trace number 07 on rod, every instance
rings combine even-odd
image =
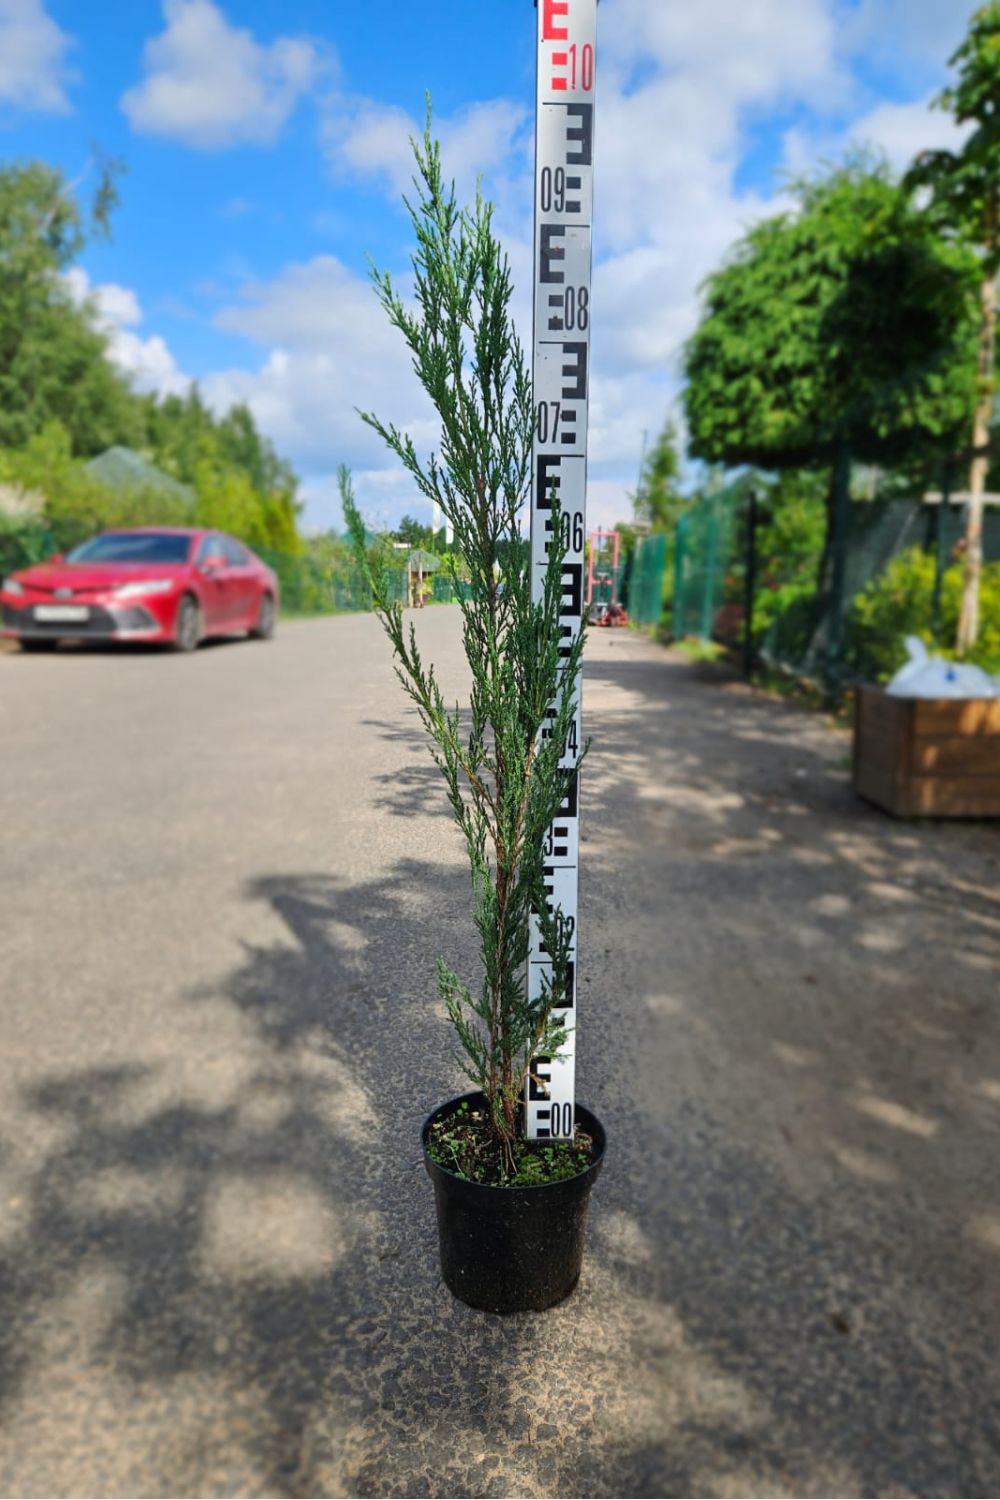
[[[533,375],[536,408],[530,526],[533,599],[541,598],[547,554],[553,538],[552,494],[557,494],[566,553],[563,565],[561,627],[567,641],[579,630],[584,606],[584,557],[590,355],[594,113],[597,0],[536,0],[537,24]],[[546,838],[544,876],[546,899],[559,910],[571,933],[570,963],[564,997],[565,1044],[556,1056],[535,1058],[526,1089],[526,1132],[529,1139],[571,1138],[574,1131],[579,812],[578,773],[573,775],[565,801]],[[529,994],[540,997],[552,973],[537,921],[532,920],[528,976]],[[575,720],[564,750],[563,767],[576,769],[581,745],[581,683],[577,681]]]

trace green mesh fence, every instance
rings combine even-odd
[[[692,507],[680,521],[675,537],[672,611],[673,631],[676,637],[694,636],[730,640],[737,636],[741,626],[745,563],[740,547],[742,498],[736,490],[722,492]]]
[[[665,534],[654,534],[640,540],[631,559],[631,566],[623,578],[620,592],[631,619],[641,625],[654,625],[659,622],[663,609],[667,556],[667,538]]]
[[[952,561],[966,525],[962,508],[932,506],[913,499],[851,501],[844,540],[844,583],[840,622],[833,618],[834,601],[820,595],[821,540],[824,529],[824,501],[815,499],[811,544],[795,544],[777,534],[767,513],[765,492],[751,533],[750,484],[743,481],[689,508],[672,535],[672,625],[675,638],[694,637],[739,647],[746,645],[748,568],[753,570],[753,648],[759,657],[803,674],[829,678],[842,683],[871,675],[871,662],[850,658],[845,626],[855,600],[898,554],[915,548],[935,558],[940,570]],[[1000,513],[987,511],[983,531],[984,561],[1000,560]]]

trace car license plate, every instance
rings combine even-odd
[[[34,607],[33,616],[34,620],[39,623],[82,623],[88,621],[90,617],[90,611],[88,607],[75,605],[42,605]]]

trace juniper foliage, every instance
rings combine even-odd
[[[469,574],[461,602],[463,643],[472,678],[468,706],[447,706],[431,665],[424,664],[412,623],[407,630],[400,605],[391,599],[385,556],[369,547],[347,468],[339,472],[341,498],[355,553],[370,582],[375,609],[392,645],[398,678],[421,718],[468,852],[482,968],[481,984],[468,986],[442,958],[437,963],[438,988],[460,1041],[460,1065],[485,1096],[507,1165],[518,1130],[518,1107],[534,1057],[558,1051],[566,1031],[556,1008],[565,992],[572,920],[546,905],[543,848],[572,777],[559,763],[574,726],[575,690],[583,647],[583,627],[567,642],[561,638],[560,600],[567,539],[556,495],[552,496],[553,535],[540,600],[532,602],[529,558],[519,522],[529,492],[534,412],[530,375],[511,317],[512,286],[508,262],[493,232],[492,207],[478,192],[472,207],[458,208],[453,187],[443,179],[439,145],[432,137],[429,116],[422,142],[414,141],[416,199],[404,199],[415,231],[415,305],[407,305],[387,272],[371,269],[381,306],[410,348],[414,369],[441,418],[440,453],[422,460],[411,437],[370,413],[361,413],[409,472],[423,496],[439,505],[454,529],[455,548]],[[537,996],[528,992],[527,965],[532,912],[552,962],[552,977]]]

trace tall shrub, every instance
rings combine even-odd
[[[442,176],[440,152],[427,126],[422,143],[415,143],[417,199],[409,208],[416,238],[414,307],[403,299],[387,273],[372,272],[381,307],[409,346],[417,374],[441,421],[441,454],[422,459],[411,437],[371,413],[364,414],[428,500],[436,502],[454,529],[455,545],[468,570],[468,586],[461,600],[463,644],[473,681],[466,712],[446,706],[432,666],[424,665],[415,628],[405,628],[401,606],[391,598],[386,563],[370,551],[347,471],[341,471],[341,498],[358,561],[368,574],[378,615],[392,645],[398,676],[428,734],[469,859],[482,972],[480,982],[467,985],[442,958],[438,962],[438,988],[458,1036],[464,1070],[487,1099],[504,1180],[514,1171],[520,1104],[533,1057],[559,1050],[565,1027],[555,1012],[568,980],[570,927],[557,907],[549,908],[543,881],[543,840],[567,794],[572,773],[559,767],[574,725],[574,696],[584,632],[563,639],[559,612],[564,550],[558,505],[553,494],[553,530],[540,603],[532,602],[530,564],[518,524],[529,490],[534,414],[530,378],[510,314],[512,289],[508,263],[493,233],[491,206],[478,195],[472,208],[460,209]],[[527,985],[529,925],[534,911],[552,964],[552,979],[534,996]]]

